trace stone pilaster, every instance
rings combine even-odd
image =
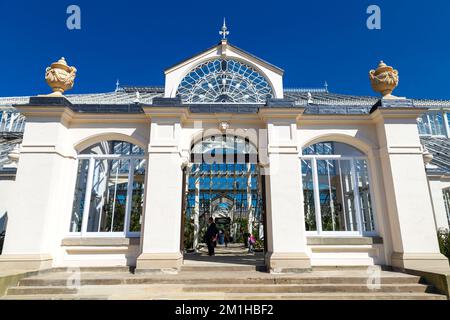
[[[181,130],[180,115],[160,115],[147,109],[146,113],[151,116],[151,124],[150,143],[148,149],[148,163],[145,196],[145,208],[141,241],[142,253],[137,259],[137,270],[142,271],[154,269],[178,269],[182,263],[182,254],[180,250],[181,233],[180,233],[182,213],[182,199],[183,181],[182,160],[178,146]]]
[[[267,241],[268,251],[265,258],[266,264],[271,272],[299,272],[311,269],[310,259],[307,253],[306,235],[304,217],[302,185],[300,167],[299,153],[297,141],[297,118],[302,110],[266,108],[260,111],[267,123],[268,145],[268,169],[265,170],[267,211],[266,217],[267,221]]]
[[[382,99],[372,109],[372,115],[376,123],[377,132],[380,149],[379,154],[381,163],[383,180],[387,203],[387,207],[393,245],[393,252],[391,258],[391,265],[396,268],[403,269],[418,269],[438,267],[448,267],[448,260],[439,252],[431,200],[428,188],[421,147],[416,121],[417,117],[427,109],[414,107],[412,100],[404,99]]]
[[[74,168],[75,156],[72,146],[67,140],[67,124],[73,112],[67,107],[71,104],[63,97],[32,97],[28,105],[17,106],[17,109],[28,118],[19,158],[15,184],[17,192],[8,216],[8,220],[6,236],[2,254],[0,258],[0,269],[46,269],[52,266],[56,245],[61,241],[60,226],[64,217],[62,213],[70,210],[67,205],[72,194],[71,175],[66,174]]]

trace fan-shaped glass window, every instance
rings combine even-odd
[[[224,59],[216,59],[201,64],[186,75],[182,80],[178,88],[177,95],[186,103],[265,103],[267,99],[273,97],[272,89],[267,79],[260,74],[256,69],[239,61]]]
[[[301,167],[303,187],[305,222],[307,231],[322,234],[337,232],[344,232],[356,234],[375,233],[375,225],[370,185],[368,160],[363,152],[347,144],[336,142],[321,142],[304,148]]]
[[[227,154],[227,153],[248,154],[256,154],[257,152],[256,147],[248,140],[244,138],[236,136],[217,135],[215,136],[209,136],[196,143],[192,148],[192,153],[209,153],[213,151],[216,153]]]
[[[144,155],[144,150],[140,147],[131,143],[124,141],[111,140],[107,141],[102,141],[92,145],[80,152],[80,154],[103,155],[124,155],[129,156],[138,155]]]
[[[209,164],[216,163],[236,163],[240,162],[249,163],[257,163],[258,157],[257,148],[248,139],[236,136],[226,135],[215,135],[206,137],[196,143],[192,146],[191,161],[196,162],[202,161]]]

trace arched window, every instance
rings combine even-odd
[[[225,163],[236,163],[240,162],[249,163],[247,162],[257,163],[258,152],[256,146],[246,138],[238,137],[240,136],[217,134],[219,135],[214,135],[205,137],[200,141],[196,142],[192,147],[191,152],[191,162],[203,162],[211,164],[214,163],[218,164]]]
[[[303,184],[305,221],[307,231],[320,234],[329,234],[334,232],[354,234],[360,234],[375,233],[375,228],[367,157],[359,150],[347,144],[336,142],[321,142],[307,147],[303,149],[301,165]]]
[[[70,227],[70,232],[85,235],[104,234],[122,236],[138,236],[141,228],[141,222],[144,191],[145,167],[144,150],[140,147],[128,142],[120,141],[102,141],[87,148],[79,153],[77,175]]]
[[[227,59],[217,59],[208,61],[197,66],[184,77],[180,83],[176,94],[186,103],[265,103],[267,99],[273,97],[272,89],[267,79],[254,68],[237,60]]]

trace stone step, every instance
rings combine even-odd
[[[272,274],[265,272],[257,272],[254,265],[239,265],[215,263],[207,265],[185,265],[183,270],[177,273],[144,273],[134,274],[123,268],[86,268],[78,273],[79,281],[73,282],[74,274],[72,268],[60,268],[33,275],[22,279],[17,286],[8,289],[6,299],[26,297],[33,299],[37,297],[44,299],[269,299],[421,299],[442,299],[447,297],[433,294],[433,287],[420,283],[420,277],[391,271],[380,271],[379,278],[381,285],[379,289],[372,290],[365,270],[333,270],[315,271],[296,274]]]
[[[197,264],[199,265],[185,265],[181,266],[181,272],[223,272],[230,271],[228,272],[235,271],[263,271],[267,269],[263,264],[259,265],[217,265],[213,266],[205,265]]]
[[[436,294],[424,293],[343,293],[282,293],[278,294],[274,293],[270,294],[260,293],[219,294],[215,293],[174,293],[169,295],[161,294],[158,295],[154,294],[124,294],[120,296],[100,295],[83,295],[67,294],[59,295],[55,294],[51,295],[47,294],[33,295],[13,295],[0,298],[3,300],[101,300],[112,299],[116,300],[131,299],[186,300],[447,300],[445,296]]]
[[[32,295],[39,294],[43,295],[50,294],[74,294],[78,293],[78,289],[64,286],[32,286],[28,287],[22,286],[12,287],[7,289],[7,295]]]
[[[155,285],[125,285],[109,286],[111,292],[123,293],[121,291],[136,292],[171,292],[175,293],[180,292],[203,293],[209,292],[224,293],[312,293],[339,292],[343,293],[354,292],[360,292],[364,293],[377,292],[410,292],[423,293],[430,292],[432,288],[426,285],[416,284],[384,284],[375,289],[370,288],[366,285],[348,284],[301,284],[303,285],[287,284],[272,285],[266,284],[227,284],[222,285],[200,284],[157,284]],[[109,290],[103,286],[97,286],[82,286],[78,288],[79,289],[65,286],[17,286],[8,289],[7,295],[66,294],[75,294],[81,292],[99,291],[104,290],[106,294]]]
[[[366,285],[344,284],[334,285],[336,284],[304,284],[300,285],[290,284],[284,285],[224,285],[220,286],[214,285],[187,285],[182,288],[183,292],[210,292],[233,293],[311,293],[334,292],[415,292],[423,293],[431,291],[431,287],[419,284],[389,284],[381,285],[375,289],[371,289]]]
[[[353,277],[269,277],[271,276],[260,277],[250,276],[246,273],[243,275],[234,274],[235,277],[223,277],[221,278],[203,274],[202,278],[196,273],[191,275],[184,273],[176,277],[166,276],[125,276],[120,277],[114,276],[101,276],[96,274],[82,275],[79,281],[79,285],[99,285],[140,284],[214,284],[218,285],[227,284],[325,284],[365,284],[369,281],[367,277],[361,277],[357,276]],[[68,274],[61,274],[56,277],[54,276],[46,277],[42,276],[25,278],[19,282],[19,286],[66,286],[70,281]],[[415,276],[407,277],[380,277],[380,284],[415,284],[419,283],[420,278]]]
[[[108,272],[122,272],[127,273],[134,269],[133,267],[125,266],[112,266],[108,267],[57,267],[50,270],[52,273],[57,272],[72,272],[76,271],[83,272],[93,272],[97,273],[97,272],[101,273]]]

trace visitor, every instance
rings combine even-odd
[[[225,238],[224,231],[221,229],[219,229],[218,243],[221,245],[223,245],[225,241],[224,236]]]
[[[243,240],[245,248],[248,248],[248,238],[250,234],[246,232],[244,232],[242,226],[240,230],[243,235]]]
[[[256,240],[253,234],[249,234],[248,241],[248,252],[250,253],[254,253],[254,246],[256,242]]]
[[[227,247],[229,242],[230,242],[229,232],[227,231],[225,231],[224,239],[225,247]]]
[[[210,217],[208,221],[209,225],[206,232],[205,237],[205,241],[208,247],[208,255],[211,256],[215,255],[214,249],[215,247],[218,235],[218,230],[214,221],[212,217]]]

